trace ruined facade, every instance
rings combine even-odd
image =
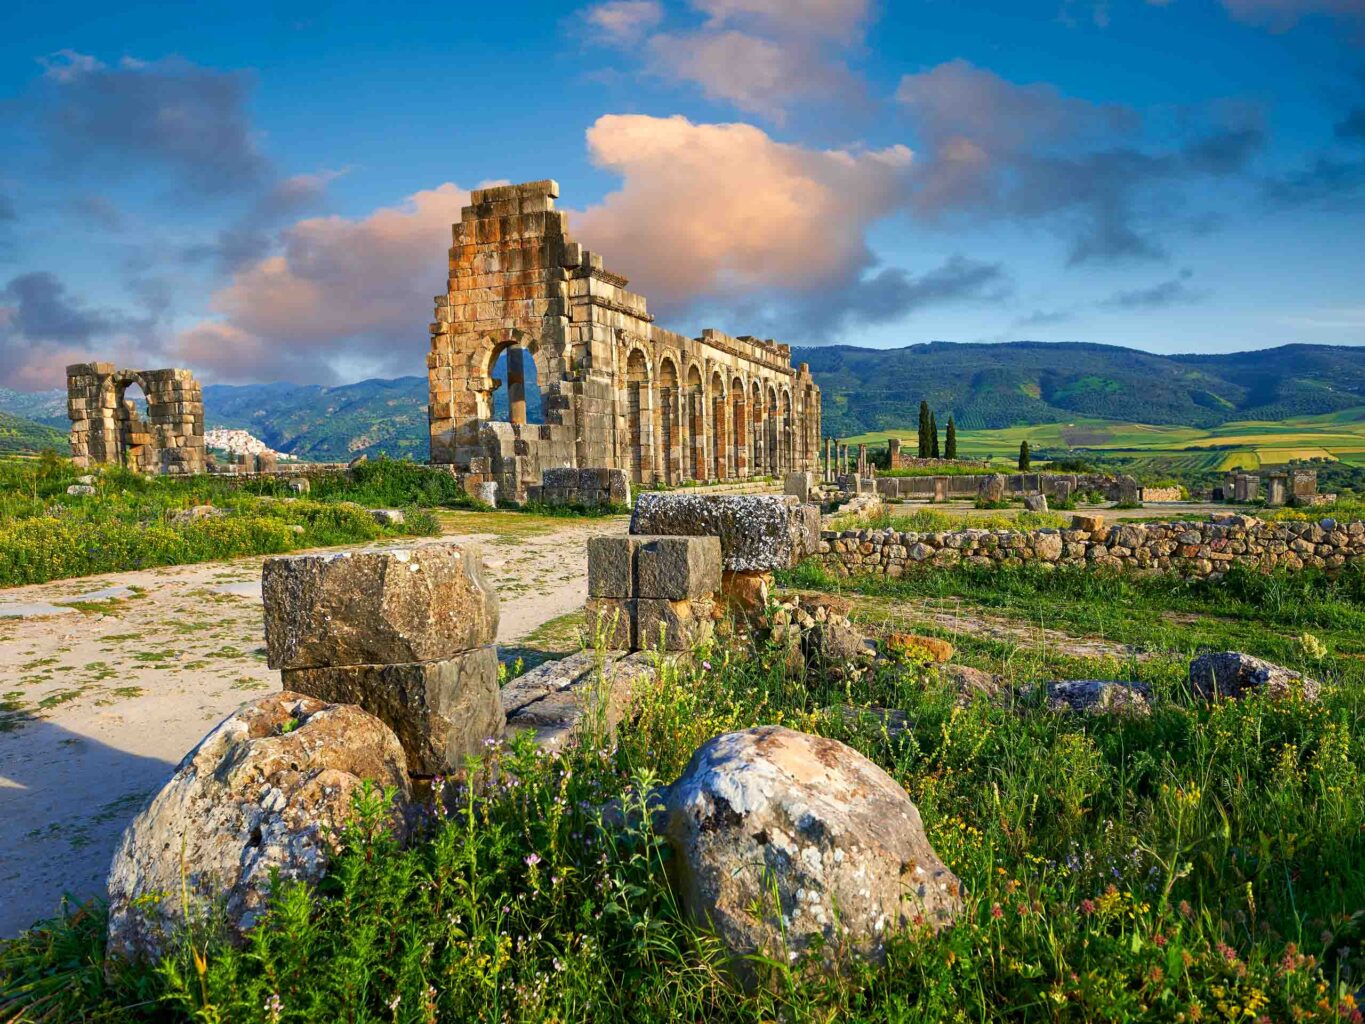
[[[544,470],[560,467],[623,469],[635,483],[723,480],[817,468],[820,433],[820,394],[805,364],[793,369],[788,346],[749,337],[731,337],[710,328],[694,339],[656,327],[643,297],[626,290],[627,279],[604,269],[602,258],[569,239],[565,213],[553,209],[559,186],[551,180],[474,191],[453,231],[447,293],[437,297],[429,356],[431,461],[497,484],[503,496],[520,499],[534,493]],[[501,353],[507,352],[508,422],[493,421],[494,392],[505,383],[490,376]],[[526,361],[534,362],[544,423],[526,422]]]
[[[193,474],[205,470],[204,417],[201,386],[187,369],[134,370],[117,368],[111,363],[99,362],[67,366],[68,414],[71,421],[70,442],[73,461],[82,468],[98,464],[117,464],[144,473]],[[127,394],[130,385],[140,388],[146,400],[146,416]]]

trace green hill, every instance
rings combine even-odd
[[[1112,346],[1078,343],[1017,342],[998,344],[960,344],[935,342],[886,351],[840,346],[793,349],[793,360],[807,362],[823,393],[825,433],[846,436],[913,426],[919,401],[927,398],[942,424],[951,413],[962,429],[996,429],[1024,423],[1056,423],[1091,417],[1141,423],[1207,427],[1238,420],[1273,420],[1330,413],[1365,404],[1365,348],[1293,345],[1262,351],[1226,354],[1165,356]]]
[[[6,454],[35,452],[45,450],[54,450],[64,454],[68,452],[67,437],[65,433],[53,427],[0,410],[0,453]]]
[[[823,392],[824,432],[842,437],[914,428],[919,400],[928,399],[942,425],[951,413],[963,431],[995,430],[1023,424],[1063,424],[1102,419],[1134,424],[1175,425],[1206,430],[1238,421],[1277,421],[1330,414],[1365,406],[1365,348],[1293,345],[1268,350],[1220,355],[1165,356],[1103,344],[1023,342],[996,344],[929,343],[888,350],[835,346],[794,349],[793,360],[807,362]],[[272,447],[313,461],[345,460],[361,453],[427,458],[426,377],[412,376],[389,380],[373,379],[338,387],[277,383],[258,385],[209,385],[204,388],[207,425],[247,429]],[[65,429],[65,392],[20,393],[0,389],[0,410]],[[1085,444],[1079,435],[1069,443]]]

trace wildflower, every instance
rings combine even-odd
[[[390,1011],[396,1013],[397,1008],[401,1001],[401,994],[395,994],[392,1000],[388,1004]]]
[[[1096,903],[1092,900],[1087,898],[1082,900],[1079,905],[1079,909],[1082,914],[1087,916],[1094,913],[1096,909]]]
[[[702,664],[704,671],[710,671],[712,667],[709,660],[704,660]]]
[[[267,1014],[267,1019],[273,1024],[277,1024],[281,1017],[283,1009],[283,1005],[278,994],[273,992],[270,997],[265,1003],[263,1007]]]
[[[1153,936],[1153,943],[1159,948],[1163,948],[1167,945],[1167,940],[1164,934],[1158,933]]]
[[[999,903],[993,903],[991,909],[991,915],[993,919],[1000,919],[1004,916],[1002,908]]]
[[[538,854],[533,852],[524,859],[525,863],[530,867],[534,867],[539,864],[541,859]]]

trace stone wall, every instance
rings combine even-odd
[[[629,482],[623,469],[594,469],[556,468],[544,470],[540,487],[530,491],[530,497],[549,505],[595,508],[614,506],[622,507],[630,505],[631,493]]]
[[[82,469],[99,464],[116,464],[144,473],[192,474],[205,471],[204,418],[201,386],[187,369],[134,370],[117,368],[111,363],[97,362],[67,366],[68,414],[71,421],[70,442],[73,462]],[[135,385],[141,389],[147,401],[145,418],[135,401],[126,397],[128,387]]]
[[[822,531],[818,559],[837,575],[882,574],[895,577],[917,564],[1018,565],[1029,561],[1056,564],[1167,571],[1203,577],[1220,573],[1235,563],[1266,569],[1315,567],[1330,570],[1365,560],[1365,522],[1266,522],[1249,516],[1231,515],[1200,522],[1121,523],[1105,526],[1101,516],[1074,516],[1072,529],[1024,531],[972,529],[951,532],[923,533],[871,530]]]
[[[1141,502],[1172,502],[1182,500],[1182,493],[1180,487],[1142,487],[1139,492]]]
[[[476,190],[453,231],[447,292],[437,297],[429,360],[431,461],[498,484],[502,497],[523,501],[547,469],[597,467],[623,469],[632,482],[721,480],[816,469],[820,435],[820,394],[805,364],[793,369],[788,345],[708,329],[695,339],[657,327],[643,297],[627,290],[627,279],[605,269],[602,258],[569,238],[566,214],[553,208],[559,185],[548,181]],[[525,360],[534,362],[545,423],[526,422]],[[508,422],[492,420],[494,391],[506,386],[510,412]],[[490,376],[501,353],[508,352],[506,383]]]

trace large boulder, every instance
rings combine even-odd
[[[810,949],[817,936],[823,939],[823,958],[833,966],[849,951],[878,961],[884,957],[886,938],[896,928],[922,923],[936,929],[951,922],[962,908],[962,885],[930,846],[919,813],[902,788],[874,763],[842,743],[774,725],[717,736],[699,748],[664,797],[664,834],[675,852],[671,869],[683,905],[695,922],[712,927],[733,957],[733,970],[744,984],[758,980],[750,954],[762,954],[786,962]]]
[[[355,550],[279,557],[266,560],[262,574],[268,666],[280,669],[406,663],[446,659],[495,641],[498,621],[497,593],[485,578],[478,548],[444,541],[428,541]]]
[[[1319,682],[1298,672],[1240,652],[1214,652],[1197,656],[1189,665],[1189,681],[1194,695],[1200,699],[1211,700],[1219,697],[1238,699],[1257,693],[1263,693],[1272,699],[1282,699],[1300,692],[1307,700],[1317,700],[1321,687]]]
[[[718,536],[725,572],[766,572],[791,566],[819,548],[819,510],[815,505],[804,505],[793,495],[714,495],[648,493],[638,496],[630,525],[631,534]]]
[[[352,814],[352,797],[365,779],[397,791],[400,811],[410,796],[403,751],[395,735],[380,721],[355,706],[332,704],[286,691],[251,701],[218,725],[184,758],[169,781],[125,830],[112,862],[109,878],[109,953],[130,958],[161,956],[187,908],[195,921],[219,911],[233,937],[248,931],[267,902],[273,870],[283,879],[316,880],[326,872],[336,831]]]

